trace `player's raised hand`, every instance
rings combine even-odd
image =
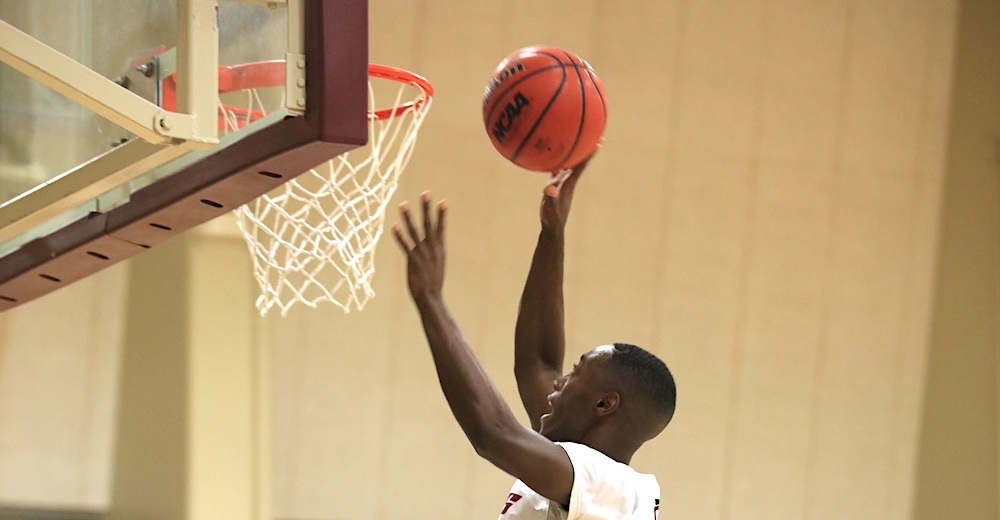
[[[542,227],[548,229],[562,229],[566,224],[576,184],[590,160],[589,156],[584,161],[568,170],[554,172],[551,180],[545,188],[540,212]]]
[[[392,231],[397,241],[407,257],[408,283],[411,294],[415,300],[424,297],[440,297],[443,284],[445,265],[444,231],[445,227],[446,200],[439,201],[436,205],[436,219],[432,218],[431,197],[429,192],[425,192],[421,195],[422,217],[422,231],[418,231],[412,220],[408,203],[404,201],[399,207],[401,219],[405,228],[405,232],[399,223],[393,224]]]

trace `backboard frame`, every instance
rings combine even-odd
[[[305,0],[303,11],[303,59],[289,60],[289,66],[304,69],[306,102],[302,116],[286,118],[219,149],[131,195],[127,202],[106,212],[94,212],[58,230],[30,242],[0,258],[0,312],[32,300],[132,256],[186,230],[239,207],[330,158],[366,144],[368,137],[368,0]],[[212,116],[205,119],[214,127],[216,109],[213,97]],[[178,87],[178,109],[184,111],[189,105],[182,103]]]

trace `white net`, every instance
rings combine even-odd
[[[425,87],[398,77],[371,74],[369,85],[369,144],[334,158],[240,208],[237,212],[238,225],[249,247],[261,293],[255,304],[262,315],[276,307],[284,316],[296,302],[315,308],[320,302],[331,302],[346,311],[361,310],[374,294],[372,287],[375,247],[382,234],[387,204],[397,187],[398,178],[413,152],[419,129],[430,107],[431,93]],[[394,110],[374,111],[376,94],[386,90],[384,83],[395,88]],[[227,124],[239,125],[240,114],[227,110]],[[250,111],[261,101],[254,91],[249,95]]]

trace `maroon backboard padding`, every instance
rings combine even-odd
[[[332,157],[367,144],[368,40],[367,0],[305,0],[306,109],[304,117],[291,117],[250,135],[133,194],[128,203],[103,214],[92,214],[44,237],[36,239],[0,259],[0,311],[25,303],[134,255],[174,235],[233,210]]]

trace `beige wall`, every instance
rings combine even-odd
[[[511,369],[511,339],[517,302],[537,230],[537,205],[545,178],[507,165],[490,147],[479,116],[481,92],[494,65],[516,47],[542,42],[571,48],[590,61],[602,76],[610,99],[611,117],[604,147],[581,185],[570,226],[567,265],[567,322],[571,356],[608,341],[630,341],[651,349],[668,361],[679,383],[679,405],[673,425],[636,455],[635,466],[658,475],[664,491],[664,515],[673,518],[903,519],[912,517],[948,117],[956,2],[935,0],[864,2],[835,1],[459,2],[372,1],[372,60],[418,71],[435,83],[437,98],[395,202],[429,188],[452,203],[446,295],[460,324],[504,394],[516,400]],[[267,317],[265,330],[272,352],[275,515],[293,519],[494,518],[512,480],[475,456],[451,418],[436,381],[416,315],[405,292],[402,259],[389,239],[379,248],[375,298],[363,312],[344,315],[333,308],[294,309],[287,318]],[[60,430],[57,441],[69,444],[86,427],[108,432],[114,420],[79,410],[81,405],[110,407],[116,379],[101,375],[98,393],[79,398],[75,414],[37,418],[23,409],[41,385],[58,394],[76,391],[62,380],[31,378],[40,340],[34,333],[10,334],[56,314],[58,298],[91,298],[102,289],[79,289],[94,279],[0,316],[0,440],[14,437],[23,453],[17,466],[6,455],[13,444],[0,444],[0,501],[19,502],[29,497],[64,504],[102,504],[113,450],[102,443],[85,471],[77,461],[63,461],[76,485],[49,492],[41,480],[25,481],[19,472],[50,452],[31,432]],[[77,361],[69,352],[96,348],[91,340],[68,337],[54,344],[77,378],[116,361],[115,347]],[[122,296],[100,303],[101,315],[121,316]],[[106,325],[120,334],[124,324],[112,320]],[[42,424],[17,426],[30,416]],[[99,484],[80,489],[95,474]]]
[[[987,50],[1000,48],[1000,3],[986,0],[967,0],[961,3],[960,22],[956,44],[956,59],[947,166],[942,205],[941,233],[924,400],[914,504],[915,518],[994,519],[1000,517],[1000,490],[998,486],[998,370],[1000,343],[1000,143],[1000,55]]]
[[[107,502],[111,470],[109,455],[113,449],[118,367],[124,332],[125,298],[128,288],[128,266],[120,264],[30,305],[0,314],[0,479],[0,504],[9,505],[99,508]]]
[[[400,193],[411,198],[426,187],[451,200],[450,267],[446,291],[454,312],[501,388],[513,399],[510,344],[517,299],[535,236],[538,194],[545,179],[507,166],[491,152],[477,118],[483,78],[502,55],[519,46],[542,41],[575,49],[598,69],[608,89],[612,115],[605,146],[582,185],[570,230],[567,279],[569,339],[575,354],[606,341],[627,340],[649,347],[665,358],[677,374],[680,403],[674,424],[637,456],[637,467],[658,473],[665,492],[665,515],[688,518],[907,518],[910,510],[946,127],[954,4],[941,2],[819,3],[662,2],[634,4],[576,3],[574,8],[538,3],[374,3],[372,59],[414,68],[433,80],[439,95]],[[404,293],[401,260],[391,244],[383,244],[378,261],[377,299],[359,316],[301,311],[274,323],[276,392],[276,474],[276,510],[292,518],[493,517],[511,480],[476,457],[453,424],[436,384],[415,314]]]

